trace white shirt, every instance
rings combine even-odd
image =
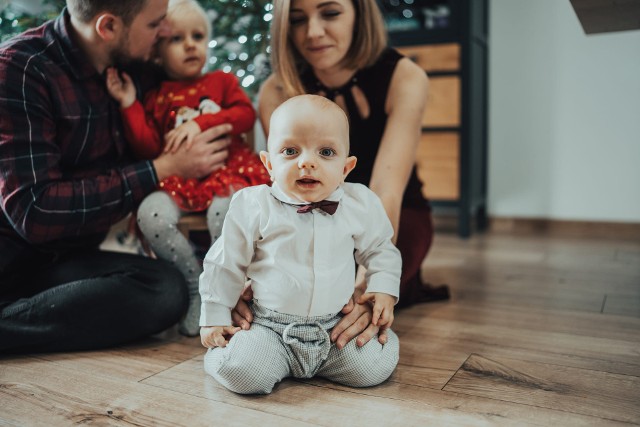
[[[326,199],[341,202],[333,216],[315,208],[310,213],[297,213],[297,207],[288,204],[304,204],[285,195],[275,183],[272,187],[265,185],[250,187],[238,191],[233,197],[225,219],[221,236],[209,250],[204,260],[199,286],[202,302],[200,326],[223,326],[231,324],[231,312],[243,290],[246,279],[251,279],[254,298],[264,307],[282,313],[304,316],[316,316],[338,313],[353,295],[355,279],[355,261],[367,268],[367,292],[382,292],[398,298],[401,269],[401,254],[392,242],[393,230],[379,197],[364,185],[352,183],[343,184]]]

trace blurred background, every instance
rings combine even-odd
[[[494,221],[534,220],[597,223],[640,225],[640,34],[640,30],[614,28],[589,33],[581,23],[575,6],[568,0],[379,0],[393,44],[421,65],[430,76],[431,92],[417,161],[425,192],[434,202],[437,213],[454,215],[458,221],[456,231],[463,236]],[[210,43],[210,68],[234,73],[254,101],[260,84],[269,73],[268,29],[271,18],[271,3],[260,0],[201,0],[213,23],[214,35]],[[2,40],[56,16],[64,5],[64,0],[0,0],[0,36]],[[592,20],[601,13],[593,9]]]

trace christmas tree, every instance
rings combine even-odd
[[[271,2],[264,0],[199,0],[212,22],[213,36],[209,43],[210,56],[206,71],[221,70],[234,74],[250,97],[254,99],[263,80],[270,74],[268,46],[272,6]],[[35,27],[59,14],[65,4],[65,0],[43,0],[41,9],[36,12],[27,9],[18,2],[11,2],[7,0],[0,0],[0,40],[4,40],[29,28]]]
[[[209,69],[220,69],[226,72],[232,72],[237,76],[241,84],[250,96],[255,97],[261,82],[270,74],[269,59],[269,27],[272,16],[272,3],[265,0],[200,0],[201,5],[207,10],[213,25],[213,37],[209,44],[210,50]]]
[[[54,18],[65,5],[65,0],[43,0],[41,5],[35,8],[28,4],[21,2],[12,2],[9,0],[0,0],[0,41],[3,41],[30,28],[35,27],[50,19]]]

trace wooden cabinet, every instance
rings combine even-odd
[[[488,57],[487,34],[488,0],[445,0],[417,3],[413,8],[406,3],[399,5],[393,0],[381,0],[380,4],[387,22],[391,44],[425,70],[429,77],[429,91],[426,111],[422,122],[423,130],[416,161],[419,179],[423,182],[423,193],[432,203],[436,214],[454,212],[457,216],[458,234],[466,238],[475,230],[483,229],[486,224],[486,173],[488,109],[487,100],[487,63]],[[408,16],[412,18],[410,22],[402,21]]]
[[[439,133],[423,133],[417,152],[417,174],[423,185],[423,194],[432,201],[438,200],[455,201],[460,198],[460,151],[459,136],[452,132],[441,132]]]

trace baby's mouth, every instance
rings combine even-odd
[[[312,178],[301,178],[296,181],[298,185],[305,186],[312,186],[317,184],[321,182],[317,180]]]

